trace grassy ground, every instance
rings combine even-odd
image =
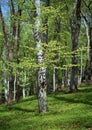
[[[79,92],[78,93],[70,94],[65,94],[61,92],[54,94],[52,94],[48,95],[48,99],[49,111],[48,113],[38,113],[36,97],[33,96],[21,101],[17,104],[13,104],[12,106],[2,105],[0,107],[0,130],[92,130],[92,87],[81,87]]]

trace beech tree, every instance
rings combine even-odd
[[[72,58],[72,62],[73,66],[71,72],[70,88],[70,92],[71,91],[74,92],[72,91],[77,91],[78,79],[78,66],[77,68],[78,61],[77,54],[78,44],[78,40],[80,31],[81,19],[81,0],[75,0],[73,12],[73,15],[71,21],[71,31],[72,45],[72,53],[73,51]]]

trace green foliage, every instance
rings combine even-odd
[[[13,33],[12,35],[13,28],[12,27],[15,22],[17,33],[16,31],[16,35],[14,39],[15,45],[14,43],[13,60],[9,62],[8,55],[8,49],[4,49],[5,41],[1,26],[0,27],[0,75],[2,78],[1,82],[5,78],[1,76],[4,71],[9,75],[11,67],[13,76],[18,75],[20,80],[20,86],[24,87],[26,86],[30,86],[30,82],[32,82],[34,87],[35,86],[36,76],[36,70],[40,67],[46,67],[50,74],[49,78],[52,85],[52,81],[53,69],[54,68],[58,69],[58,75],[61,83],[61,80],[63,76],[63,74],[62,74],[64,70],[69,70],[68,73],[70,73],[71,67],[76,66],[78,66],[79,71],[81,66],[85,69],[86,62],[87,56],[87,49],[88,51],[86,32],[85,27],[83,23],[83,19],[82,17],[81,26],[78,48],[76,51],[72,51],[72,47],[71,30],[70,21],[72,17],[72,15],[74,0],[51,0],[49,6],[46,6],[46,0],[41,0],[41,12],[39,32],[40,39],[45,38],[44,34],[46,35],[47,32],[47,41],[36,42],[34,36],[34,30],[36,30],[35,23],[37,14],[36,13],[36,8],[34,2],[34,0],[28,0],[24,2],[24,0],[14,0],[15,15],[11,15],[13,14],[8,11],[7,14],[4,19],[6,24],[5,29],[6,27],[6,34],[8,38],[8,43],[10,48],[12,44]],[[88,19],[90,19],[90,13],[84,2],[82,2],[82,9],[83,15],[87,16]],[[41,50],[42,52],[43,50],[43,62],[39,64],[37,64],[37,52]],[[78,63],[77,65],[71,64],[72,58],[74,54],[78,59]],[[18,45],[18,22],[20,22],[20,37],[19,42],[20,44],[18,48]],[[22,12],[21,11],[21,16],[18,15],[18,7],[20,7]],[[27,74],[26,82],[24,79],[25,71]],[[17,54],[17,49],[19,49],[19,57]],[[37,48],[36,47],[38,43],[41,47]],[[59,21],[60,26],[58,27],[57,21]],[[89,1],[86,1],[87,5],[89,4]],[[81,59],[82,59],[83,63],[81,63]],[[2,66],[4,62],[5,66]],[[19,69],[19,72],[17,72],[17,69]],[[9,17],[8,21],[6,18]],[[91,5],[88,6],[91,8]],[[82,57],[81,58],[81,53],[82,53]],[[19,62],[16,61],[19,60]],[[0,23],[1,25],[1,20]]]

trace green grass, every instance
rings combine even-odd
[[[91,86],[89,87],[84,87],[78,88],[81,90],[77,93],[71,94],[65,94],[62,92],[61,92],[54,94],[55,93],[48,95],[48,98],[49,112],[45,113],[40,113],[39,115],[37,106],[38,105],[36,97],[34,96],[29,97],[24,100],[23,100],[16,104],[11,105],[13,106],[8,106],[4,104],[0,106],[0,130],[92,130],[92,88]]]

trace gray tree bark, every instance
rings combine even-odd
[[[78,40],[80,31],[81,17],[80,12],[81,14],[81,0],[75,0],[74,8],[73,12],[73,16],[71,22],[71,28],[72,42],[72,53],[73,51],[72,58],[72,63],[73,67],[71,68],[71,72],[70,87],[70,91],[72,92],[77,91],[78,79],[78,69],[77,65],[78,61],[76,54],[76,52],[78,48]]]
[[[39,67],[37,73],[37,82],[38,96],[38,102],[39,112],[46,112],[48,110],[46,98],[46,92],[47,88],[46,79],[46,68],[44,67]],[[43,63],[44,62],[43,53],[43,51],[39,48],[43,47],[41,46],[41,42],[40,27],[40,21],[41,13],[40,4],[40,0],[35,0],[36,14],[37,14],[35,24],[35,29],[36,27],[35,31],[34,36],[35,34],[36,47],[38,51],[37,52],[37,62],[39,65]]]
[[[88,5],[87,2],[83,0],[83,1],[85,5],[88,10],[88,12],[87,13],[91,15],[87,16],[86,16],[82,13],[84,19],[84,23],[86,28],[86,31],[88,42],[87,48],[88,46],[87,53],[87,57],[85,69],[83,78],[84,76],[86,83],[90,84],[91,83],[92,85],[92,13],[91,8],[90,4],[91,6],[91,1],[89,1]]]

